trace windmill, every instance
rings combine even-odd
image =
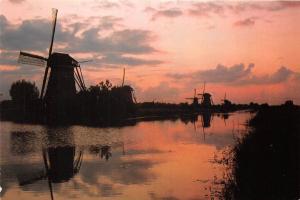
[[[196,89],[194,89],[194,95],[195,96],[191,97],[185,99],[192,100],[192,105],[196,106],[197,105],[199,104],[199,99],[196,94],[196,92],[197,94]]]
[[[221,105],[226,106],[231,106],[232,104],[232,102],[226,98],[226,93],[225,91],[224,99],[222,99],[220,100],[224,103]]]
[[[52,52],[57,18],[58,9],[52,9],[53,24],[51,36],[51,40],[48,54],[48,58],[41,56],[21,51],[20,52],[18,62],[22,64],[38,66],[46,66],[43,79],[41,92],[40,97],[41,101],[42,100],[47,112],[46,113],[54,118],[64,118],[73,110],[72,103],[76,94],[76,86],[81,90],[86,90],[85,84],[81,70],[80,63],[70,56],[70,55],[63,53]]]
[[[203,92],[199,94],[197,94],[201,96],[201,106],[206,107],[204,108],[208,108],[212,106],[213,104],[212,95],[210,93],[206,93],[205,90],[206,83],[204,81]]]
[[[134,93],[134,89],[130,86],[128,85],[124,85],[125,81],[125,66],[123,69],[122,82],[120,87],[115,87],[111,90],[114,92],[116,92],[118,93],[120,98],[123,98],[124,101],[130,104],[138,102],[136,100],[136,98]]]

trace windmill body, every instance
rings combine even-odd
[[[207,93],[204,93],[203,96],[201,104],[203,107],[211,107],[212,105],[212,103],[211,94]]]
[[[225,98],[220,100],[223,101],[222,106],[223,111],[226,112],[231,109],[233,104],[232,103],[231,101],[226,98],[226,93],[225,93],[224,97]]]
[[[192,104],[191,105],[196,108],[199,104],[199,99],[196,95],[196,89],[194,89],[194,95],[195,96],[191,97],[185,99],[192,100]]]
[[[44,98],[46,113],[49,120],[54,120],[54,118],[59,119],[69,118],[68,114],[71,114],[74,107],[74,99],[76,95],[76,88],[74,74],[74,69],[79,66],[77,61],[67,54],[59,53],[53,53],[49,59],[49,65],[51,70],[50,73],[47,86],[46,91]]]
[[[203,92],[199,94],[197,94],[201,96],[201,106],[204,108],[210,108],[213,104],[212,95],[209,93],[205,92],[205,87],[206,83],[204,81]]]

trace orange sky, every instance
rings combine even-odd
[[[281,103],[288,99],[293,99],[298,105],[300,102],[300,78],[300,46],[300,28],[297,24],[300,17],[300,2],[258,1],[226,1],[222,2],[206,1],[135,1],[71,0],[42,2],[38,0],[2,0],[0,4],[1,17],[1,35],[0,92],[5,94],[2,99],[8,96],[9,85],[14,81],[23,78],[35,81],[40,88],[43,70],[17,64],[17,51],[22,50],[45,55],[50,38],[50,32],[45,30],[49,20],[49,31],[51,26],[51,8],[55,7],[59,9],[58,20],[61,26],[60,33],[56,33],[54,49],[70,53],[80,61],[92,57],[94,61],[82,66],[84,76],[87,84],[95,84],[105,79],[110,79],[115,84],[120,84],[122,75],[122,68],[126,67],[126,82],[133,85],[138,101],[160,101],[181,102],[193,94],[193,87],[202,90],[203,81],[207,82],[207,91],[213,94],[214,103],[219,103],[225,92],[232,101],[239,103],[247,103],[251,101],[275,103]],[[39,37],[31,38],[30,35],[34,30]],[[74,24],[80,22],[79,29],[75,32]],[[31,44],[38,48],[28,48]],[[43,42],[42,46],[38,43],[39,39]],[[35,25],[28,25],[29,20]],[[249,67],[252,62],[254,67]],[[41,20],[47,23],[42,24]]]

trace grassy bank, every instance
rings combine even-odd
[[[267,107],[260,109],[256,116],[249,121],[250,130],[248,134],[237,143],[230,155],[230,165],[231,169],[224,184],[224,188],[221,194],[221,199],[262,200],[270,199],[274,200],[278,199],[291,200],[300,198],[300,111],[299,107],[293,106],[279,106],[275,107]]]

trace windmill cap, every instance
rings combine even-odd
[[[212,95],[208,93],[204,93],[203,96],[210,96]]]
[[[55,53],[52,53],[49,59],[49,65],[52,67],[77,67],[78,65],[78,61],[77,61],[68,54],[53,52]]]

